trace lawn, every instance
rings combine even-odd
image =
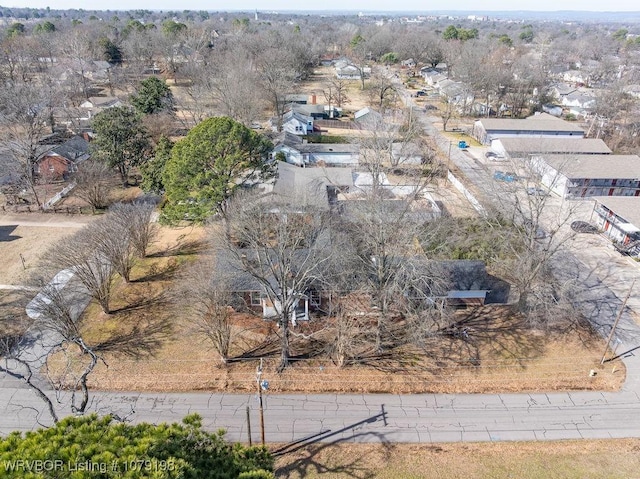
[[[482,478],[501,479],[623,479],[640,477],[640,439],[620,439],[616,440],[592,440],[545,442],[479,443],[424,445],[400,444],[318,444],[278,457],[276,463],[276,477],[290,479],[306,478],[343,479],[361,478],[374,479],[408,479],[427,478],[450,479]]]

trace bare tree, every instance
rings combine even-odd
[[[34,300],[29,304],[29,310],[36,319],[39,328],[47,334],[57,336],[59,340],[58,344],[53,346],[48,355],[62,353],[65,357],[66,363],[61,374],[57,374],[54,383],[59,387],[64,388],[70,379],[72,385],[71,408],[74,414],[83,414],[86,410],[89,401],[88,378],[100,359],[98,355],[91,346],[87,344],[82,334],[77,303],[82,298],[75,295],[72,288],[62,287],[54,282],[50,282],[44,286]],[[76,397],[76,392],[80,392],[80,397]]]
[[[179,280],[176,289],[174,290],[175,302],[181,313],[186,312],[192,332],[205,336],[224,364],[228,360],[233,339],[231,323],[231,307],[232,299],[229,282],[216,269],[214,260],[209,258],[199,262],[187,269]]]
[[[50,85],[31,83],[16,83],[3,88],[0,98],[0,136],[13,158],[13,174],[18,176],[21,186],[30,193],[37,205],[41,207],[41,200],[37,188],[36,163],[40,156],[46,151],[46,147],[41,142],[44,135],[50,131],[51,121],[51,109],[53,105],[54,92]]]
[[[105,209],[110,203],[111,184],[113,179],[113,174],[111,169],[105,163],[89,159],[81,164],[78,170],[74,175],[74,179],[76,185],[73,191],[73,195],[87,202],[92,207],[93,211]]]
[[[87,294],[93,299],[99,303],[102,309],[107,314],[111,313],[109,303],[116,271],[107,254],[102,248],[103,235],[111,235],[115,234],[104,227],[94,227],[90,224],[70,237],[58,242],[53,248],[56,254],[43,258],[42,263],[43,270],[47,272],[52,277],[62,270],[78,279]]]
[[[55,399],[50,398],[46,391],[48,384],[43,382],[28,359],[30,350],[33,344],[32,332],[36,329],[34,320],[25,315],[25,306],[26,300],[21,296],[17,296],[14,292],[12,295],[0,294],[0,372],[21,381],[43,401],[49,414],[54,422],[58,422],[58,412],[54,403]]]
[[[566,248],[567,244],[576,234],[568,227],[574,218],[579,205],[565,200],[559,205],[554,205],[547,191],[548,186],[552,188],[559,179],[559,174],[546,178],[547,187],[539,188],[538,183],[545,170],[539,159],[523,162],[514,162],[511,167],[519,173],[519,180],[510,183],[496,181],[492,193],[496,205],[500,205],[486,220],[494,222],[496,227],[501,229],[507,250],[493,265],[503,278],[510,282],[518,293],[518,308],[525,313],[535,308],[535,303],[541,300],[542,292],[552,290],[547,287],[553,284],[553,262]],[[567,162],[573,161],[568,157]]]
[[[137,201],[133,203],[118,203],[112,206],[109,210],[109,217],[116,221],[127,230],[122,233],[128,236],[133,250],[140,259],[146,257],[149,245],[154,241],[157,236],[158,230],[157,225],[153,220],[153,216],[155,209],[154,205],[147,202]]]
[[[394,318],[403,317],[407,312],[405,296],[413,283],[422,283],[432,289],[437,289],[436,276],[429,267],[423,252],[413,246],[429,221],[434,218],[432,209],[424,199],[424,193],[431,178],[423,175],[423,169],[417,168],[414,175],[406,179],[406,184],[394,185],[389,182],[386,173],[389,169],[392,145],[398,128],[383,122],[368,136],[360,138],[362,172],[369,177],[368,183],[362,182],[360,188],[340,207],[344,212],[340,230],[344,231],[352,247],[341,248],[351,256],[360,292],[369,295],[376,309],[375,346],[377,351],[381,351],[392,344],[391,327]]]
[[[387,109],[394,107],[397,103],[399,99],[398,93],[392,79],[382,71],[376,70],[372,75],[367,87],[367,88],[371,101],[379,111],[383,113]]]
[[[229,211],[227,233],[216,241],[225,245],[225,253],[235,259],[237,269],[251,276],[261,287],[272,310],[280,331],[280,363],[277,371],[282,371],[289,365],[290,351],[290,322],[296,321],[296,310],[301,299],[313,285],[323,281],[323,268],[327,265],[331,255],[330,238],[328,232],[329,212],[310,206],[304,206],[304,202],[284,203],[245,197],[235,199]]]
[[[348,81],[340,78],[332,78],[324,84],[323,93],[330,107],[333,105],[338,108],[342,108],[342,106],[350,101],[347,96],[348,86]],[[332,114],[331,110],[329,114]]]

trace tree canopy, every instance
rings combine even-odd
[[[257,478],[264,479],[273,478],[273,459],[264,447],[245,447],[239,444],[232,444],[224,441],[224,432],[210,433],[202,430],[201,418],[196,414],[184,418],[182,423],[153,425],[146,423],[132,425],[115,422],[110,416],[100,418],[96,415],[81,417],[67,417],[52,427],[23,435],[17,432],[0,439],[0,467],[11,477],[20,477],[24,479],[47,477],[166,479],[174,478],[231,479]]]
[[[172,110],[173,106],[173,95],[170,89],[164,81],[157,77],[149,77],[141,82],[140,86],[136,93],[131,98],[131,103],[140,114],[152,114],[168,110]]]
[[[235,189],[268,179],[275,175],[275,163],[268,160],[268,155],[274,145],[266,138],[228,117],[216,117],[205,120],[192,129],[186,137],[176,143],[164,170],[163,181],[167,200],[163,212],[164,220],[177,221],[184,219],[202,221],[218,210],[233,193]]]
[[[94,117],[92,125],[97,138],[90,144],[94,158],[105,163],[110,167],[118,169],[124,184],[128,182],[128,174],[131,167],[143,164],[150,147],[147,133],[142,124],[140,117],[130,107],[113,107],[102,111]]]
[[[154,157],[141,166],[142,179],[142,189],[146,192],[160,193],[164,192],[163,173],[167,163],[171,156],[171,151],[174,144],[171,140],[164,136],[161,136],[156,147]]]

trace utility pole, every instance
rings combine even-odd
[[[248,441],[250,448],[252,445],[252,436],[251,431],[250,412],[250,408],[248,405],[246,408],[247,428]]]
[[[264,447],[265,443],[265,434],[264,419],[263,400],[263,396],[262,391],[265,386],[266,381],[261,381],[263,365],[263,360],[261,357],[260,362],[256,372],[256,376],[259,398],[259,411],[260,417],[261,439],[261,443]]]
[[[604,364],[607,352],[610,344],[613,337],[619,321],[620,320],[625,307],[634,287],[635,283],[635,279],[634,279],[630,288],[617,315],[606,343],[600,365]]]

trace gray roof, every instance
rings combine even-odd
[[[290,146],[301,153],[334,153],[338,154],[342,153],[347,154],[359,153],[360,149],[359,145],[348,143],[333,144],[325,143],[304,143]]]
[[[626,196],[606,196],[604,197],[593,197],[596,201],[615,213],[617,215],[624,219],[629,223],[639,228],[640,228],[640,197]]]
[[[316,167],[304,168],[284,162],[278,162],[278,176],[272,193],[284,199],[297,204],[304,204],[313,205],[325,209],[329,208],[327,192],[327,186],[349,186],[354,184],[350,168],[326,168]]]
[[[525,154],[542,153],[558,154],[565,153],[592,153],[607,154],[612,153],[603,140],[599,139],[571,138],[502,138],[499,140],[508,154],[512,156],[519,153]]]
[[[75,136],[53,149],[50,151],[71,161],[78,163],[89,158],[89,142],[81,136]]]
[[[640,179],[640,157],[636,155],[543,155],[544,160],[551,166],[562,173],[569,178],[604,179]]]
[[[531,117],[526,119],[504,119],[500,118],[496,119],[486,119],[478,120],[482,125],[486,131],[503,131],[526,132],[536,133],[539,132],[576,132],[584,133],[584,131],[579,125],[555,118],[550,114],[541,119],[535,117]]]

